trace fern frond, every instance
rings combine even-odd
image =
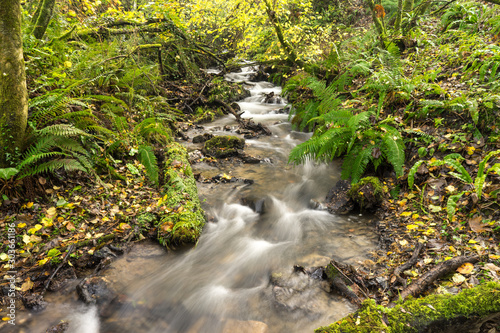
[[[89,134],[84,131],[81,130],[72,125],[66,124],[58,124],[49,126],[43,128],[38,131],[39,135],[46,136],[50,135],[67,137],[74,136],[90,136]]]
[[[405,148],[403,144],[402,139],[397,137],[394,133],[387,133],[382,136],[382,142],[381,149],[387,160],[393,167],[396,173],[397,177],[403,176],[403,169],[405,158],[404,150]]]
[[[159,180],[159,169],[156,157],[153,150],[151,146],[143,145],[138,147],[139,156],[138,154],[139,161],[144,165],[148,176],[154,184],[158,184]]]
[[[357,146],[357,149],[353,149],[344,161],[342,168],[341,178],[346,179],[351,178],[351,182],[354,184],[358,182],[362,177],[365,171],[367,166],[371,159],[372,153],[374,146],[372,145],[368,147]]]
[[[414,183],[414,178],[417,171],[421,164],[425,162],[424,160],[419,160],[410,168],[408,176],[408,185],[410,189],[413,187]]]
[[[24,178],[28,176],[32,176],[44,173],[52,173],[59,169],[63,169],[67,171],[78,171],[76,170],[82,171],[86,173],[88,172],[78,161],[72,158],[63,158],[59,159],[54,159],[40,164],[33,168],[23,171],[18,178],[20,179]]]

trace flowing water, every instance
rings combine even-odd
[[[251,97],[239,102],[245,116],[266,124],[272,130],[273,136],[246,140],[245,152],[264,160],[259,164],[231,163],[221,169],[205,163],[194,164],[193,169],[207,179],[222,172],[235,177],[254,180],[251,185],[240,181],[225,184],[199,183],[199,190],[209,221],[197,245],[180,253],[167,253],[157,244],[144,244],[134,247],[131,252],[115,261],[105,273],[106,277],[125,300],[108,312],[100,315],[95,307],[87,307],[78,303],[73,292],[64,298],[54,298],[55,303],[23,329],[24,332],[44,332],[50,322],[55,323],[60,319],[69,319],[71,333],[157,332],[194,333],[266,332],[311,332],[314,328],[336,321],[353,310],[348,302],[328,291],[328,286],[319,279],[293,269],[294,264],[308,267],[326,265],[329,257],[348,263],[365,260],[368,252],[375,248],[375,235],[366,218],[358,215],[334,216],[325,211],[310,208],[312,202],[323,200],[328,190],[339,178],[339,166],[306,164],[294,167],[287,164],[288,153],[292,147],[308,138],[310,134],[292,131],[287,116],[276,111],[285,107],[284,101],[278,98],[273,104],[263,104],[263,93],[275,92],[275,96],[281,93],[280,88],[265,82],[249,83]],[[228,127],[237,128],[233,117],[227,116],[205,126],[204,130],[217,135],[235,134],[224,129]],[[234,81],[245,81],[251,69],[246,72],[228,75],[227,79]],[[188,149],[193,150],[201,147],[194,144],[188,144]]]

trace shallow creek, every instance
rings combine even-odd
[[[339,179],[339,168],[335,165],[315,165],[311,163],[294,167],[287,164],[288,153],[292,147],[308,138],[310,134],[292,131],[287,115],[276,111],[286,106],[280,99],[274,104],[263,104],[263,93],[281,94],[281,89],[266,82],[248,83],[252,95],[239,103],[244,115],[268,126],[272,130],[273,136],[246,140],[245,153],[263,159],[260,164],[236,164],[220,169],[203,162],[193,165],[193,171],[207,178],[223,173],[236,177],[254,180],[251,185],[240,181],[225,184],[199,183],[199,192],[209,219],[201,239],[195,247],[169,254],[157,244],[147,243],[137,245],[126,255],[114,261],[104,274],[125,301],[100,316],[96,308],[79,304],[74,292],[47,296],[47,300],[52,303],[42,314],[34,315],[21,332],[44,332],[50,324],[66,318],[70,323],[69,333],[157,332],[194,333],[266,332],[311,332],[315,328],[335,321],[352,311],[351,305],[340,297],[326,291],[329,287],[320,281],[300,272],[294,272],[293,265],[308,267],[327,265],[329,257],[348,263],[365,260],[367,253],[376,247],[376,237],[366,218],[358,215],[334,216],[322,210],[311,209],[311,202],[324,200],[329,188]],[[216,135],[236,134],[223,129],[228,126],[235,130],[237,124],[231,115],[204,126],[204,130]],[[227,79],[244,82],[251,70],[241,73],[228,75]],[[201,145],[187,143],[188,150],[200,149]],[[201,134],[203,130],[199,129],[189,135]]]

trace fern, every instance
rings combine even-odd
[[[414,178],[416,173],[418,169],[425,161],[423,160],[419,160],[410,168],[408,176],[408,184],[410,189],[413,187],[414,183]]]
[[[139,156],[138,154],[139,160],[144,166],[146,170],[148,176],[155,185],[158,185],[159,181],[159,169],[156,157],[153,150],[151,146],[142,145],[138,147]]]

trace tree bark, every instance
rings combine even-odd
[[[32,23],[33,27],[32,34],[38,39],[42,39],[49,24],[52,17],[54,7],[55,7],[56,0],[40,0],[42,1],[34,16],[33,15]]]
[[[6,167],[11,166],[20,150],[23,140],[27,123],[27,114],[28,108],[26,78],[24,61],[23,57],[21,23],[22,20],[20,0],[1,0],[0,5],[0,115],[0,167]]]
[[[394,28],[396,34],[401,34],[401,25],[403,9],[403,6],[408,1],[398,0],[398,6]]]

